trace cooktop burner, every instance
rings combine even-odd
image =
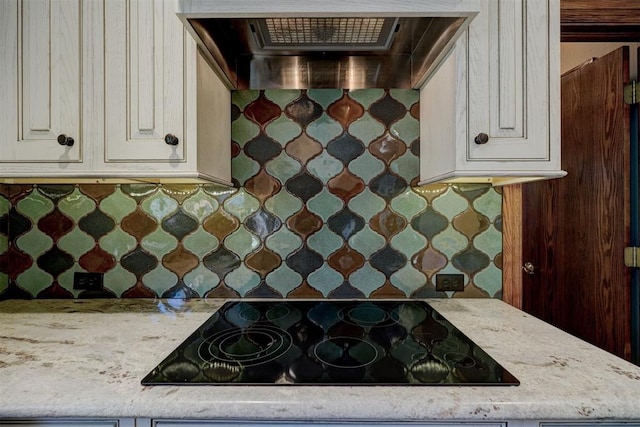
[[[271,384],[334,385],[518,385],[519,381],[424,301],[362,301],[329,300],[325,301],[246,301],[227,302],[141,381],[143,385],[267,385]]]

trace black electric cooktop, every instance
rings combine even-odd
[[[519,381],[429,305],[422,301],[327,301],[295,301],[227,302],[141,381],[143,385],[422,385],[518,385]]]

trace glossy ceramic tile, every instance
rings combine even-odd
[[[214,185],[0,185],[0,298],[169,297],[200,297],[379,298],[452,296],[434,291],[437,273],[462,273],[466,278],[464,296],[501,297],[502,241],[501,192],[485,185],[435,185],[413,189],[419,174],[419,151],[418,92],[410,90],[317,90],[240,91],[232,93],[232,172],[235,189]],[[73,290],[73,272],[91,271],[104,273],[105,290],[96,294]]]

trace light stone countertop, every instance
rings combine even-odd
[[[467,420],[606,420],[623,419],[640,420],[640,368],[594,347],[496,299],[468,299],[428,300],[435,308],[521,381],[521,385],[477,387],[463,386],[355,386],[142,386],[139,381],[212,314],[222,304],[222,300],[148,300],[7,301],[0,303],[0,418],[85,417],[120,417],[223,419],[235,418],[269,420],[429,420],[444,419]]]

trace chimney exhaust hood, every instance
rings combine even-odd
[[[231,89],[297,89],[330,88],[360,89],[367,88],[419,88],[438,67],[480,8],[478,0],[250,0],[180,0],[178,16],[195,39],[200,49],[225,83]]]

